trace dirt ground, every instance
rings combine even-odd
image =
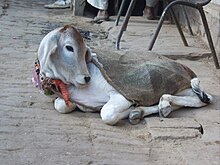
[[[214,103],[204,108],[194,109],[186,108],[177,112],[172,113],[169,118],[161,119],[156,115],[148,117],[138,125],[130,125],[127,120],[123,120],[117,126],[110,126],[106,125],[102,122],[98,113],[83,113],[78,111],[68,114],[60,114],[54,110],[52,99],[45,96],[36,89],[31,82],[34,61],[37,56],[37,51],[40,41],[47,33],[55,28],[68,24],[72,24],[80,30],[90,48],[101,48],[114,50],[114,40],[118,30],[113,27],[113,21],[100,25],[90,23],[88,18],[77,17],[73,17],[71,9],[59,10],[48,10],[43,7],[44,4],[53,1],[35,0],[25,0],[21,1],[11,0],[2,0],[0,6],[0,91],[0,164],[5,165],[52,165],[56,164],[65,165],[72,164],[76,165],[80,164],[85,165],[95,164],[130,165],[134,164],[171,165],[193,165],[198,164],[203,165],[220,165],[220,80],[219,71],[214,68],[212,60],[207,53],[207,49],[198,38],[187,37],[193,45],[191,48],[177,47],[182,44],[175,41],[170,37],[175,33],[168,34],[174,26],[167,25],[162,33],[160,43],[155,46],[155,51],[161,54],[169,55],[192,68],[198,75],[204,88],[214,96]],[[143,54],[147,50],[143,45],[151,34],[156,24],[148,24],[149,34],[143,26],[143,22],[137,21],[140,25],[138,31],[136,24],[131,22],[128,31],[124,35],[121,46],[123,51],[136,51]],[[167,45],[172,46],[174,51],[169,50]]]

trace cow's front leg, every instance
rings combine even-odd
[[[142,106],[134,107],[131,111],[129,115],[129,122],[132,124],[138,124],[141,120],[142,119],[146,116],[157,113],[159,112],[158,105],[156,105],[154,106],[146,107]]]
[[[119,120],[126,118],[127,118],[131,110],[129,107],[133,104],[120,94],[111,94],[110,97],[109,101],[102,107],[101,112],[100,114],[103,121],[107,124],[112,125],[116,124]]]
[[[69,113],[73,111],[76,107],[77,106],[73,103],[69,101],[69,106],[68,108],[65,102],[62,98],[57,98],[54,102],[54,106],[56,111],[58,111],[60,113]]]

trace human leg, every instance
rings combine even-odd
[[[154,15],[154,8],[159,1],[160,0],[146,0],[146,5],[144,11],[144,16],[148,17],[147,18],[147,19],[152,20],[155,18]]]
[[[109,18],[108,11],[107,13],[108,5],[108,0],[98,0],[100,1],[94,0],[87,0],[89,4],[90,4],[94,7],[98,9],[99,9],[99,10],[96,17],[94,18],[94,22],[105,21],[107,21]]]

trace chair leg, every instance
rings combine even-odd
[[[182,40],[184,44],[184,46],[188,46],[188,44],[185,37],[180,25],[178,20],[176,16],[174,11],[173,10],[171,6],[170,8],[171,16],[172,16],[177,28]]]
[[[115,23],[115,26],[119,26],[118,25],[120,18],[121,15],[125,5],[126,0],[123,0],[120,6],[120,9],[119,9]]]
[[[204,11],[202,6],[201,6],[199,7],[198,8],[198,9],[200,13],[204,27],[207,38],[209,45],[213,58],[216,69],[220,69],[219,63],[218,60],[214,46],[210,32],[207,21]]]
[[[127,11],[122,25],[118,35],[117,37],[116,44],[116,49],[119,50],[119,47],[120,41],[124,31],[126,30],[127,26],[129,20],[134,7],[136,3],[136,0],[132,0],[130,3],[129,7]]]
[[[167,14],[169,10],[170,9],[171,9],[170,11],[171,15],[173,18],[179,32],[183,42],[185,46],[188,46],[187,42],[183,33],[180,26],[178,21],[174,13],[174,12],[171,7],[173,7],[171,6],[175,4],[169,4],[164,10],[161,16],[156,29],[152,39],[151,40],[149,45],[148,50],[152,50],[153,47],[157,38],[163,23],[165,19],[165,17]]]
[[[165,8],[160,18],[156,29],[154,33],[153,37],[150,42],[148,49],[148,50],[152,50],[152,49],[157,38],[163,23],[165,19],[166,14],[167,16],[168,8]]]
[[[173,21],[174,19],[174,22],[180,35],[183,42],[184,46],[188,46],[188,44],[185,37],[180,25],[175,13],[173,9],[172,8],[173,7],[167,7],[169,8],[170,8],[170,9],[169,13],[172,19]],[[169,1],[167,0],[165,0],[165,5],[169,6],[167,5],[169,5]]]
[[[183,6],[183,13],[186,20],[186,21],[188,28],[189,31],[192,36],[194,35],[192,29],[190,25],[189,19],[186,11],[185,6]]]

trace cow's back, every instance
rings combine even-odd
[[[195,73],[185,66],[172,60],[151,53],[144,55],[128,54],[120,55],[116,53],[107,51],[102,51],[98,50],[100,51],[96,51],[98,60],[104,66],[100,66],[98,63],[96,64],[100,69],[103,75],[108,82],[125,97],[136,104],[146,106],[150,106],[155,104],[159,102],[160,97],[164,94],[174,94],[185,89],[190,87],[190,80],[194,77],[196,77]]]

